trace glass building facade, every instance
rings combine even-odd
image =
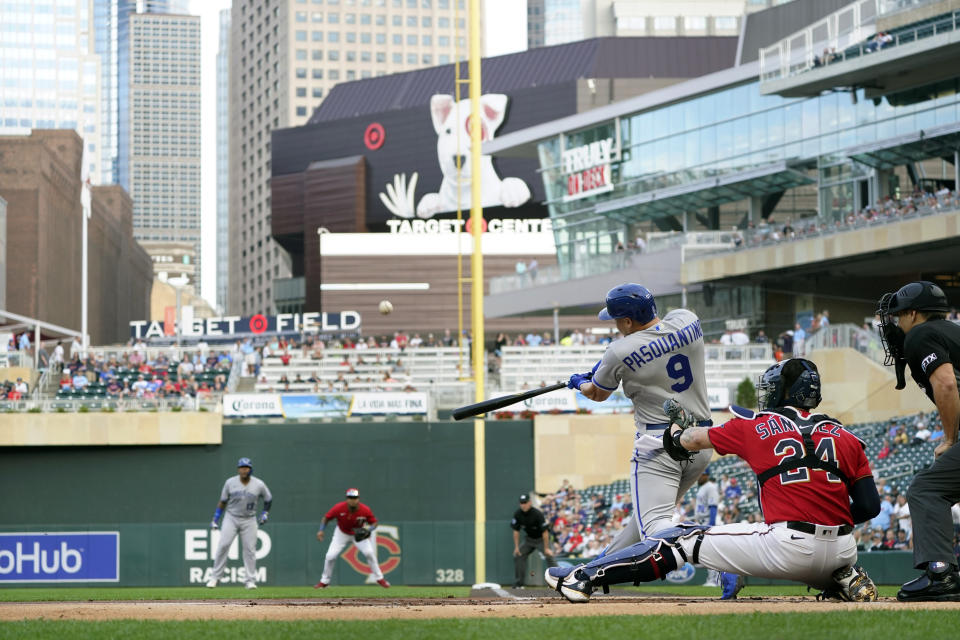
[[[36,0],[32,2],[0,2],[0,134],[25,135],[33,128],[50,129],[74,129],[84,140],[87,166],[92,182],[97,183],[99,179],[101,145],[98,94],[100,90],[99,61],[96,55],[90,21],[90,0]]]
[[[812,98],[788,98],[760,93],[758,80],[752,80],[603,122],[583,130],[564,133],[540,142],[538,150],[561,265],[614,251],[617,242],[629,243],[637,229],[668,229],[664,222],[672,217],[673,230],[729,228],[743,220],[745,193],[805,191],[817,198],[806,205],[806,213],[828,221],[836,221],[897,188],[890,170],[859,162],[857,146],[888,143],[896,147],[898,138],[922,131],[960,129],[960,80],[955,79],[880,98],[866,98],[864,90],[831,92]],[[568,198],[569,174],[563,163],[564,151],[607,139],[614,139],[616,149],[610,167],[612,190],[573,200]],[[703,215],[706,209],[741,202],[735,214],[726,217]],[[734,181],[743,175],[743,188],[720,188],[719,183]]]

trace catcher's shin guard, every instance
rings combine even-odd
[[[582,568],[593,586],[603,588],[604,592],[608,592],[608,584],[631,583],[635,585],[656,580],[663,580],[669,572],[688,560],[683,550],[676,542],[681,537],[702,532],[706,527],[689,524],[682,524],[675,527],[658,532],[655,537],[650,537],[627,548],[596,559]]]

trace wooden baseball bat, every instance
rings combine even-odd
[[[454,420],[458,420],[483,414],[512,404],[566,387],[567,383],[564,381],[555,384],[511,395],[495,398],[455,409],[452,413]]]

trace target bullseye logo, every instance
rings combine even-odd
[[[467,233],[472,233],[472,218],[468,218],[465,225],[465,229]],[[487,221],[482,217],[480,218],[481,224],[481,233],[487,232]]]
[[[384,127],[379,123],[375,122],[368,125],[364,134],[364,143],[367,148],[371,150],[377,150],[383,145],[385,138],[385,132]]]
[[[251,332],[257,334],[263,333],[268,328],[268,319],[262,314],[256,314],[250,318],[249,325]]]

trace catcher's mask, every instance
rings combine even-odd
[[[799,408],[813,409],[821,403],[821,382],[815,363],[802,358],[795,358],[782,361],[768,368],[760,377],[757,388],[758,410],[768,410],[789,405]]]
[[[880,322],[879,331],[885,354],[885,366],[894,366],[898,360],[903,358],[902,348],[904,339],[903,332],[898,325],[898,314],[912,310],[930,313],[947,313],[949,309],[949,302],[941,287],[929,281],[916,281],[901,287],[898,291],[884,294],[879,301],[877,311]]]

